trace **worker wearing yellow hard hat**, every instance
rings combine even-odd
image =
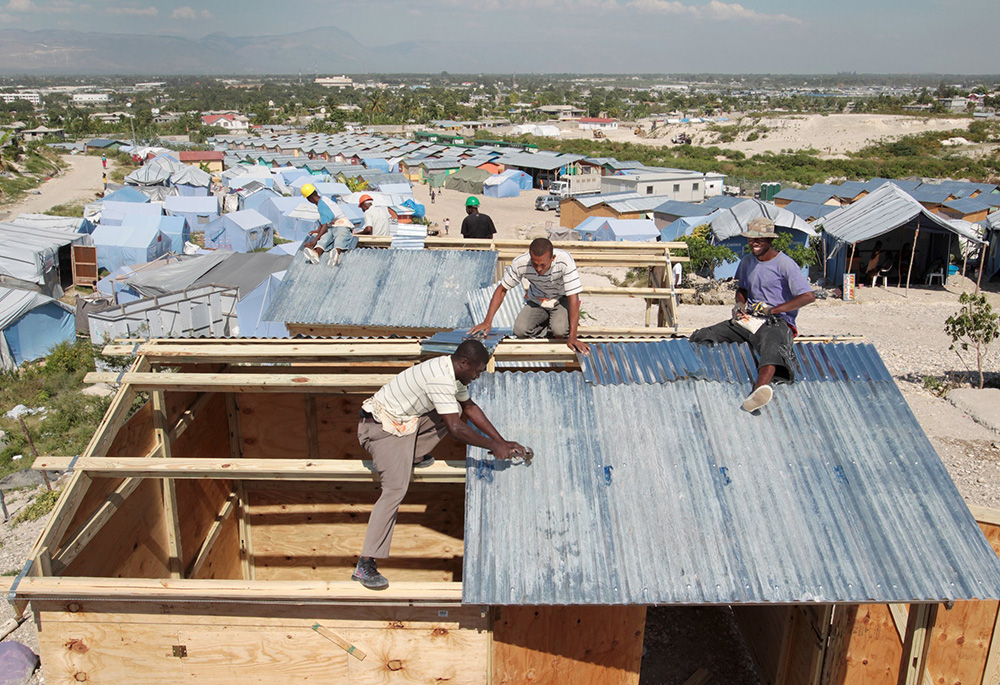
[[[318,264],[323,254],[333,249],[333,265],[339,265],[342,253],[354,248],[357,244],[357,238],[353,233],[353,225],[336,203],[327,198],[321,197],[314,185],[307,183],[301,187],[300,192],[308,201],[317,207],[320,217],[318,228],[310,232],[311,238],[304,243],[303,252],[307,261],[313,264]]]

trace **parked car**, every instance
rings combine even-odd
[[[558,211],[560,206],[560,197],[553,195],[544,195],[536,198],[535,205],[536,210],[546,211],[553,210]]]

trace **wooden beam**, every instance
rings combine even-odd
[[[305,419],[307,446],[307,455],[309,459],[319,459],[319,448],[318,419],[316,401],[316,397],[311,395],[304,398],[305,410]]]
[[[205,539],[195,556],[194,560],[189,567],[185,577],[191,578],[197,576],[207,559],[215,543],[218,539],[222,531],[223,526],[233,512],[236,507],[237,496],[235,491],[230,494],[216,518]]]
[[[922,603],[910,605],[910,607],[897,685],[920,685],[926,673],[927,657],[930,645],[930,638],[939,605]]]
[[[180,529],[180,516],[176,493],[176,481],[170,477],[162,481],[165,516],[165,520],[169,557],[169,565],[172,578],[181,578],[183,574],[184,561]]]
[[[377,592],[366,590],[353,581],[248,581],[205,579],[137,579],[80,577],[46,578],[24,577],[18,587],[17,596],[26,600],[61,599],[69,596],[77,600],[112,599],[119,601],[138,600],[171,601],[207,601],[232,600],[306,602],[382,603],[386,601],[428,605],[461,605],[462,587],[461,582],[393,582],[388,589]]]
[[[628,287],[583,287],[584,294],[595,295],[621,296],[640,297],[648,299],[669,299],[673,298],[675,294],[693,294],[697,291],[693,289],[677,289],[673,290],[660,288]]]
[[[974,505],[970,505],[969,508],[977,522],[1000,526],[1000,510],[983,507]]]
[[[354,459],[248,459],[172,458],[99,457],[100,458],[79,459],[74,467],[96,477],[162,478],[166,479],[191,478],[209,478],[253,480],[331,481],[370,481],[377,475],[365,462]],[[438,461],[428,467],[414,469],[413,478],[414,482],[465,482],[465,461]],[[64,457],[39,457],[32,467],[36,470],[65,470],[73,459]]]
[[[165,390],[215,392],[258,392],[348,394],[374,392],[394,378],[395,374],[249,374],[227,373],[147,373],[126,373],[121,380],[140,390]],[[85,382],[92,383],[106,382],[117,375],[96,372],[86,374]]]
[[[169,438],[171,443],[176,441],[190,426],[212,398],[214,394],[208,393],[201,393],[195,401],[186,409],[181,414],[174,426],[169,432]]]
[[[240,544],[240,556],[243,580],[255,580],[255,570],[251,524],[249,516],[249,505],[243,481],[236,481],[234,489],[237,496],[237,519]]]
[[[165,399],[165,393],[161,390],[156,390],[151,393],[153,422],[155,435],[160,446],[160,454],[164,457],[171,457],[172,445],[169,432],[166,425],[167,421]]]

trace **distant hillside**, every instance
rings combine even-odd
[[[483,53],[468,46],[449,45],[450,51],[431,43],[403,43],[372,48],[361,45],[351,34],[333,27],[321,27],[288,35],[231,37],[223,34],[212,34],[201,38],[161,35],[146,35],[49,30],[45,31],[0,30],[0,74],[70,74],[93,75],[129,74],[232,74],[236,75],[304,73],[433,72],[457,68],[449,52],[463,55],[462,70],[475,71],[483,68],[479,56]]]

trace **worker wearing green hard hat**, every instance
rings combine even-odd
[[[469,196],[465,203],[467,215],[463,221],[461,228],[461,233],[464,238],[471,239],[491,239],[496,232],[496,230],[491,218],[487,215],[479,212],[480,200],[474,196]]]

